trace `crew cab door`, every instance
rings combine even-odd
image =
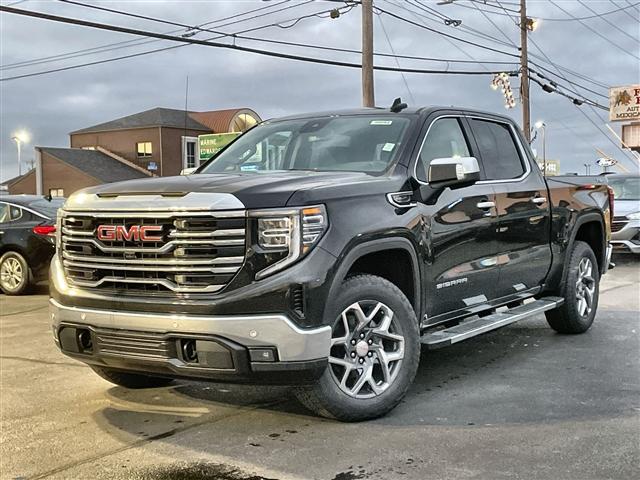
[[[548,194],[546,184],[537,166],[528,155],[522,138],[512,124],[488,118],[472,117],[468,121],[474,136],[486,177],[482,184],[493,187],[496,195],[498,222],[496,237],[498,252],[498,262],[500,266],[499,295],[503,297],[533,289],[543,283],[551,263],[550,234],[550,214]]]
[[[443,315],[451,315],[495,298],[497,292],[498,272],[496,256],[497,248],[495,233],[497,226],[494,191],[491,184],[476,184],[453,188],[436,189],[427,184],[428,171],[431,161],[438,158],[469,157],[475,153],[464,119],[454,115],[444,115],[427,122],[427,130],[415,163],[414,176],[421,185],[418,206],[421,232],[420,245],[424,266],[423,279],[423,290],[428,323],[435,323],[441,320]]]

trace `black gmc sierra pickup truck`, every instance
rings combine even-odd
[[[438,349],[544,311],[550,327],[561,333],[583,333],[591,326],[597,311],[600,277],[608,270],[612,194],[606,185],[543,177],[521,132],[510,118],[489,113],[451,108],[400,108],[368,109],[301,115],[267,121],[244,133],[191,175],[130,181],[87,188],[72,195],[58,215],[58,251],[51,268],[51,317],[55,342],[65,354],[88,364],[101,376],[118,385],[135,388],[165,385],[174,378],[293,385],[300,401],[316,413],[348,422],[383,416],[402,399],[417,372],[421,347]]]

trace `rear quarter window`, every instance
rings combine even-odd
[[[511,128],[508,124],[478,119],[471,119],[470,122],[479,151],[484,168],[487,180],[499,180],[514,179],[523,175],[525,171],[524,164]]]

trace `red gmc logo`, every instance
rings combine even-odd
[[[153,233],[162,232],[162,226],[158,225],[133,225],[127,228],[125,225],[100,225],[97,229],[97,238],[102,241],[130,241],[155,242],[162,241],[162,235],[153,235]]]

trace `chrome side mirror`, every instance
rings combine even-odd
[[[429,166],[428,175],[428,182],[435,187],[441,187],[470,184],[480,180],[480,170],[478,162],[475,157],[454,157],[452,158],[440,158],[432,160]]]

